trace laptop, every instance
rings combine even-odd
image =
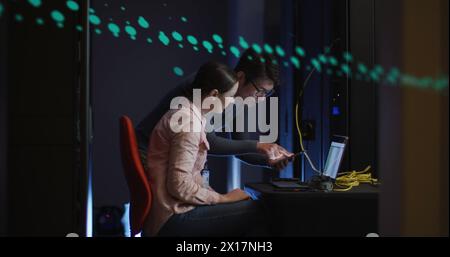
[[[333,136],[331,142],[323,173],[322,175],[332,179],[336,179],[337,175],[343,159],[344,154],[348,141],[348,137],[342,136]],[[301,182],[300,179],[290,179],[276,178],[271,181],[272,186],[279,190],[289,190],[293,191],[300,190],[309,190],[309,183],[305,182]]]

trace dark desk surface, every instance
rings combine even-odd
[[[335,191],[331,192],[309,191],[280,191],[274,188],[271,184],[267,183],[250,183],[245,186],[247,190],[250,189],[259,193],[265,197],[290,197],[308,198],[327,197],[334,198],[332,197],[345,198],[375,198],[378,196],[379,188],[368,184],[363,184],[357,187],[352,188],[350,191],[340,192]]]
[[[261,200],[267,208],[269,216],[269,222],[272,235],[279,236],[355,236],[359,237],[378,232],[378,188],[370,185],[365,184],[346,192],[337,192],[335,191],[327,193],[318,191],[314,192],[295,192],[277,191],[271,184],[265,183],[251,183],[246,185],[245,190],[254,199]]]

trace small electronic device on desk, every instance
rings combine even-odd
[[[325,169],[323,172],[318,170],[315,168],[306,152],[296,154],[296,156],[301,154],[305,154],[305,156],[310,163],[313,168],[318,174],[314,176],[307,182],[301,182],[300,179],[295,178],[291,179],[279,178],[274,178],[271,180],[271,184],[276,191],[318,191],[331,192],[333,189],[333,181],[336,177],[342,162],[344,154],[345,149],[348,142],[348,137],[340,136],[333,136],[327,159],[325,165]]]

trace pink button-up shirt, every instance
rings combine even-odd
[[[148,178],[151,188],[153,196],[152,207],[144,229],[146,233],[151,236],[155,236],[161,228],[173,214],[181,214],[192,210],[199,205],[212,205],[218,203],[220,195],[209,187],[204,187],[201,172],[205,164],[209,147],[204,127],[205,125],[205,120],[200,111],[195,105],[191,104],[179,110],[171,110],[166,113],[155,127],[151,135],[148,156]],[[177,117],[190,117],[189,121],[177,127],[180,129],[190,127],[191,132],[179,131],[174,131],[172,128],[174,114]],[[196,126],[197,130],[191,130]]]

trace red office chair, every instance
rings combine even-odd
[[[139,155],[134,127],[130,118],[126,116],[120,117],[120,140],[122,163],[124,172],[127,182],[130,195],[130,216],[131,236],[133,237],[141,232],[151,207],[152,196],[150,186],[147,180],[147,177]]]

